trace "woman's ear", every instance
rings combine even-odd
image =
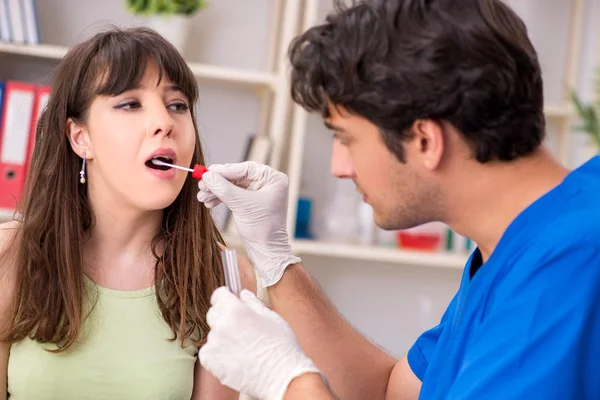
[[[93,152],[91,147],[91,143],[87,129],[85,127],[78,124],[71,118],[69,118],[66,125],[67,131],[67,135],[72,148],[74,152],[83,158],[85,152],[85,158],[89,160],[93,158]]]

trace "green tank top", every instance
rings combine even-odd
[[[94,291],[98,293],[95,307],[83,324],[81,337],[75,345],[65,352],[56,354],[45,351],[57,346],[38,343],[27,339],[11,346],[8,367],[8,392],[10,400],[68,400],[72,399],[83,400],[89,399],[134,400],[140,399],[182,400],[191,398],[197,350],[192,344],[182,349],[179,340],[169,341],[173,334],[159,312],[153,287],[136,291],[118,291],[101,287],[86,278],[86,287],[95,299]]]

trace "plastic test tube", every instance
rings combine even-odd
[[[239,296],[241,289],[241,284],[240,280],[238,264],[237,259],[237,254],[235,249],[225,249],[221,251],[222,256],[224,273],[226,286],[228,287],[231,292],[237,296]]]

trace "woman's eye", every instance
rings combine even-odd
[[[119,109],[130,110],[137,109],[141,107],[141,105],[139,102],[135,101],[131,101],[131,102],[124,103],[117,106],[115,108]]]
[[[179,112],[186,112],[189,108],[187,104],[182,102],[177,102],[179,103],[170,104],[169,107],[171,109],[174,111]]]

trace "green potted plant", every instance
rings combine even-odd
[[[596,72],[594,87],[594,94],[595,100],[587,103],[582,100],[577,93],[573,92],[571,94],[571,98],[578,116],[581,121],[581,125],[577,126],[576,129],[589,134],[596,147],[596,151],[600,151],[600,67]]]
[[[144,22],[144,24],[152,28],[158,32],[182,51],[189,31],[190,21],[191,17],[207,6],[207,0],[126,0],[127,10],[131,13],[140,17]]]

